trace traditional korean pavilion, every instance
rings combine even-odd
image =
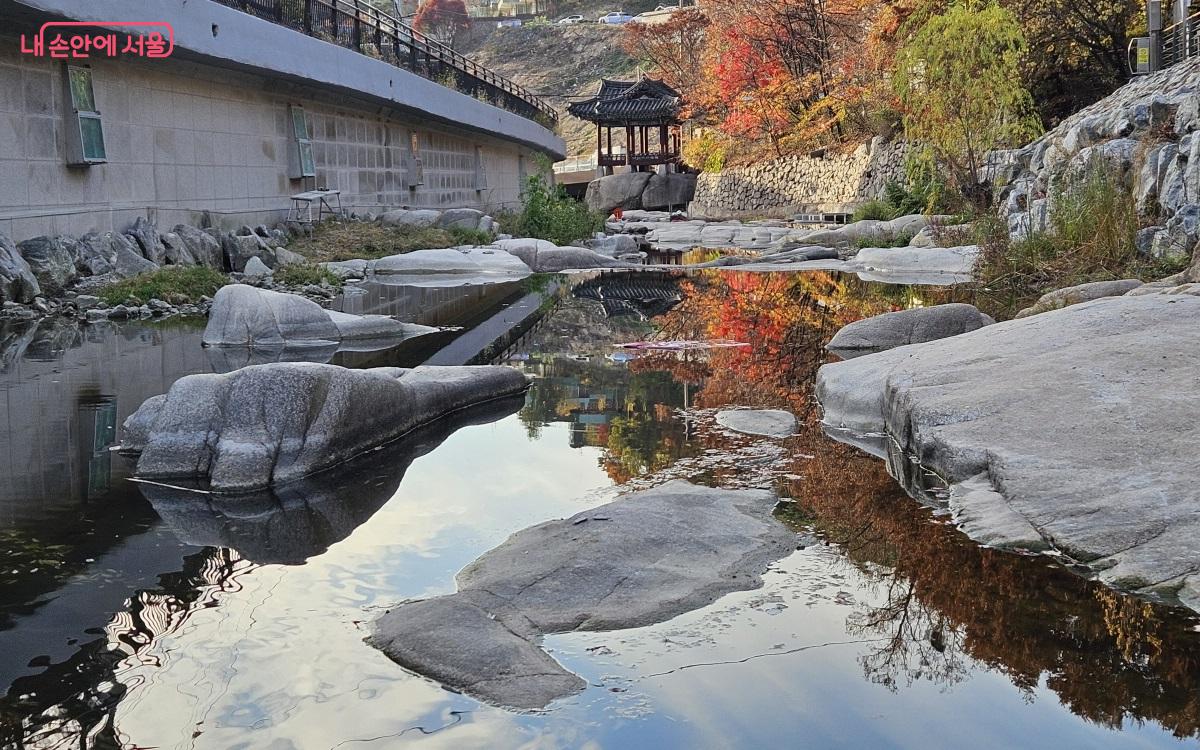
[[[573,116],[596,123],[598,164],[610,175],[613,167],[627,165],[634,171],[645,171],[658,164],[678,164],[680,157],[680,112],[683,104],[680,94],[660,80],[644,77],[635,81],[603,80],[598,94],[592,98],[571,104],[567,110]],[[624,144],[618,139],[618,146],[624,145],[624,152],[614,151],[613,130],[624,131]]]

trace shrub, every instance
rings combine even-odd
[[[867,248],[893,248],[908,247],[915,235],[913,232],[900,232],[894,235],[890,234],[882,236],[861,237],[856,240],[854,244],[860,249]]]
[[[872,220],[887,221],[895,218],[900,215],[892,205],[885,200],[880,199],[876,199],[867,202],[858,207],[853,214],[851,220],[855,222],[867,220]]]
[[[528,177],[522,195],[523,209],[513,220],[506,216],[502,221],[511,223],[513,235],[547,240],[558,245],[567,245],[573,241],[585,238],[603,227],[603,217],[591,211],[582,203],[571,198],[560,185],[549,186],[541,174]]]
[[[160,299],[173,304],[197,303],[202,296],[212,296],[221,287],[230,282],[224,273],[205,266],[168,266],[163,268],[126,279],[100,290],[97,295],[105,302],[111,305],[122,304],[131,299],[141,305],[152,299]]]
[[[319,285],[325,283],[336,288],[342,288],[343,280],[329,269],[315,264],[305,263],[297,263],[274,270],[273,277],[276,282],[291,287],[298,287],[312,284]]]

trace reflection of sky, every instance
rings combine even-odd
[[[551,424],[532,442],[515,415],[493,424],[464,428],[411,466],[394,498],[347,539],[300,567],[267,566],[243,578],[244,589],[224,596],[218,607],[196,611],[181,632],[162,639],[154,652],[162,661],[120,675],[132,690],[118,708],[117,724],[125,739],[141,747],[384,748],[416,742],[444,748],[725,748],[729,747],[992,748],[1178,747],[1178,743],[1152,725],[1118,735],[1072,716],[1047,689],[1026,697],[1001,676],[969,662],[964,681],[948,687],[920,679],[893,692],[864,678],[861,657],[879,646],[876,635],[847,635],[845,617],[868,604],[882,604],[884,594],[829,547],[808,548],[777,564],[761,590],[732,594],[703,610],[639,630],[550,636],[545,645],[593,686],[542,714],[514,714],[479,704],[406,672],[362,642],[368,623],[384,608],[406,598],[450,592],[455,571],[520,528],[605,501],[612,494],[595,449],[569,449],[565,424]]]

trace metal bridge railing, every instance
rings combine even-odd
[[[1161,64],[1163,68],[1182,62],[1188,58],[1200,54],[1200,11],[1185,19],[1164,29],[1162,33],[1162,43]]]
[[[427,37],[404,22],[359,0],[213,0],[221,4],[383,61],[550,127],[557,123],[557,113],[551,106],[523,87],[490,71],[443,44]]]

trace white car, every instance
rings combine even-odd
[[[623,11],[612,11],[598,18],[597,22],[602,24],[617,25],[626,24],[633,20],[633,17]]]
[[[523,24],[522,20],[518,18],[499,20],[496,24],[497,28],[514,28],[521,27]]]
[[[563,18],[557,21],[557,25],[572,25],[584,23],[586,19],[581,15],[572,15]]]

